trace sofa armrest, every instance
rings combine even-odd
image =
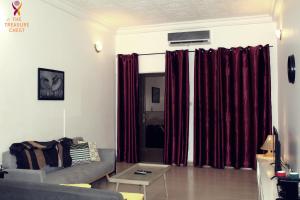
[[[116,153],[115,149],[98,149],[98,152],[100,157],[102,161],[106,161],[115,163],[116,159]]]
[[[8,172],[8,174],[5,174],[5,179],[12,180],[20,181],[37,182],[44,182],[45,172],[44,170],[39,170],[21,169],[6,169],[4,170]]]
[[[113,172],[116,172],[116,150],[114,149],[98,149],[98,152],[101,159],[101,161],[109,162],[113,167]]]

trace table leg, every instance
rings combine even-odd
[[[119,183],[116,183],[116,193],[118,191],[119,187]]]
[[[144,200],[146,200],[146,185],[143,185],[144,193]]]
[[[164,183],[165,189],[166,197],[168,197],[167,185],[166,178],[166,174],[163,175],[164,179]]]

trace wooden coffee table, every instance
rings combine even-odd
[[[143,186],[144,200],[146,200],[146,186],[150,186],[153,182],[162,177],[164,178],[164,184],[166,196],[168,196],[166,178],[166,172],[169,170],[170,166],[168,165],[155,164],[137,163],[131,167],[111,177],[107,177],[108,181],[111,182],[116,183],[116,191],[118,191],[119,185],[120,183],[125,184],[129,184]],[[150,172],[152,173],[148,173],[145,175],[141,175],[133,173],[137,171],[138,170],[152,171]]]

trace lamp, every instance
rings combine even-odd
[[[269,151],[264,155],[267,157],[271,157],[273,156],[274,146],[274,135],[268,135],[268,136],[261,148],[263,150]]]
[[[103,48],[103,46],[101,42],[99,41],[97,41],[94,46],[97,53],[101,52],[101,51]]]

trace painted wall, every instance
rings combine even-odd
[[[145,80],[145,97],[146,111],[164,111],[164,102],[165,84],[165,78],[163,77],[146,77]],[[152,87],[160,88],[160,102],[158,103],[152,103]]]
[[[272,95],[273,115],[273,124],[277,126],[278,122],[277,115],[278,117],[277,76],[277,40],[275,34],[275,24],[269,16],[260,16],[247,18],[212,20],[180,23],[163,25],[144,26],[120,29],[117,33],[116,38],[116,53],[124,54],[136,52],[137,53],[149,53],[164,52],[168,50],[186,49],[193,50],[196,48],[203,48],[207,49],[212,48],[225,47],[229,48],[232,47],[265,44],[269,44],[273,46],[270,50],[271,56]],[[208,28],[211,32],[211,44],[205,45],[174,46],[170,47],[167,41],[167,32],[200,30],[207,30]],[[164,72],[165,66],[165,58],[163,54],[162,55],[140,56],[139,59],[139,73],[147,73]],[[188,161],[193,162],[193,119],[194,73],[194,53],[189,53],[190,89],[190,114],[189,137],[189,150]]]
[[[95,141],[99,147],[115,147],[115,85],[114,81],[115,65],[114,34],[105,28],[79,19],[39,0],[23,1],[21,12],[22,20],[29,22],[29,28],[22,33],[11,33],[4,29],[3,23],[14,15],[10,1],[0,1],[0,8],[0,91],[1,95],[0,100],[0,152],[6,151],[12,143],[27,140],[50,140],[64,137],[83,136],[86,140]],[[65,101],[37,101],[37,71],[38,67],[61,70],[65,71]],[[104,46],[102,52],[97,54],[94,49],[93,45],[96,40],[102,41]],[[2,159],[0,154],[0,163]]]
[[[299,9],[300,5],[300,1],[288,0],[277,0],[274,14],[274,18],[277,22],[277,27],[282,29],[282,40],[278,42],[278,72],[279,76],[278,80],[279,88],[278,86],[279,91],[278,95],[279,99],[278,103],[279,107],[279,128],[280,136],[283,148],[283,159],[292,166],[294,170],[298,170],[300,166],[300,125],[300,90],[299,71],[298,71],[300,64],[300,20],[299,22],[300,14]],[[287,59],[290,54],[295,54],[296,66],[297,67],[296,74],[296,80],[294,85],[288,83],[287,70]]]

